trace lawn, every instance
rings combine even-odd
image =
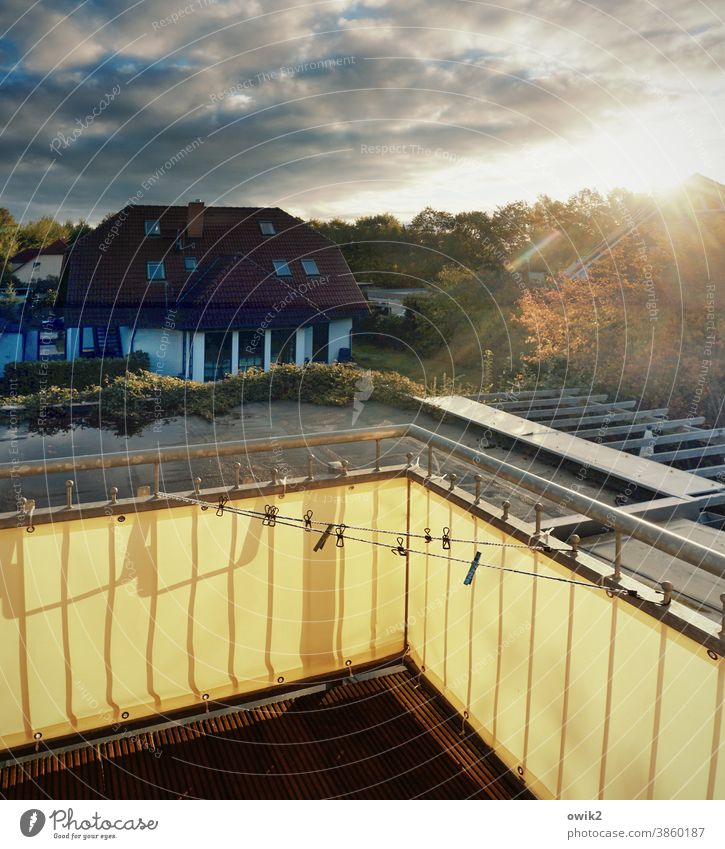
[[[449,351],[442,350],[432,355],[422,356],[408,348],[399,349],[368,343],[356,337],[353,342],[353,354],[355,363],[362,368],[371,369],[387,372],[393,371],[427,385],[430,391],[435,380],[439,389],[454,376],[457,383],[463,382],[477,385],[480,378],[480,369],[463,370],[452,361]]]

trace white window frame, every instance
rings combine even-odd
[[[147,267],[147,280],[153,282],[166,281],[166,276],[165,263],[163,259],[159,261],[147,261],[146,265]],[[161,276],[155,275],[152,274],[150,268],[153,265],[161,268]]]
[[[272,261],[273,263],[274,271],[276,276],[281,277],[292,277],[292,271],[289,262],[285,260],[280,259],[276,259]],[[280,268],[286,269],[286,273],[281,273]]]

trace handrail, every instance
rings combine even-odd
[[[408,437],[513,483],[550,501],[571,508],[611,529],[628,535],[672,556],[683,560],[719,577],[725,577],[725,555],[664,528],[508,463],[494,458],[481,451],[469,448],[414,424],[380,427],[225,442],[114,453],[0,464],[0,479],[143,465],[159,466],[165,462],[184,461],[215,456],[240,456],[282,449],[291,449]]]

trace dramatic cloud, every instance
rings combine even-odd
[[[1,202],[22,218],[43,213],[96,220],[131,199],[170,203],[201,197],[208,203],[280,205],[307,216],[346,216],[387,209],[406,217],[428,204],[450,209],[488,208],[507,200],[545,192],[559,197],[582,186],[650,188],[697,170],[723,181],[723,24],[707,6],[699,3],[555,0],[512,0],[502,5],[466,0],[403,2],[327,0],[307,3],[160,0],[64,2],[9,0],[0,14],[3,114],[0,148],[4,165]]]

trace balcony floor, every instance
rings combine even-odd
[[[365,798],[400,799],[422,798],[485,799],[534,798],[475,733],[461,736],[461,719],[424,681],[416,688],[418,676],[408,671],[369,679],[261,707],[143,734],[134,742],[128,739],[84,747],[55,756],[47,755],[0,771],[0,798],[17,799],[273,798],[278,799]]]

